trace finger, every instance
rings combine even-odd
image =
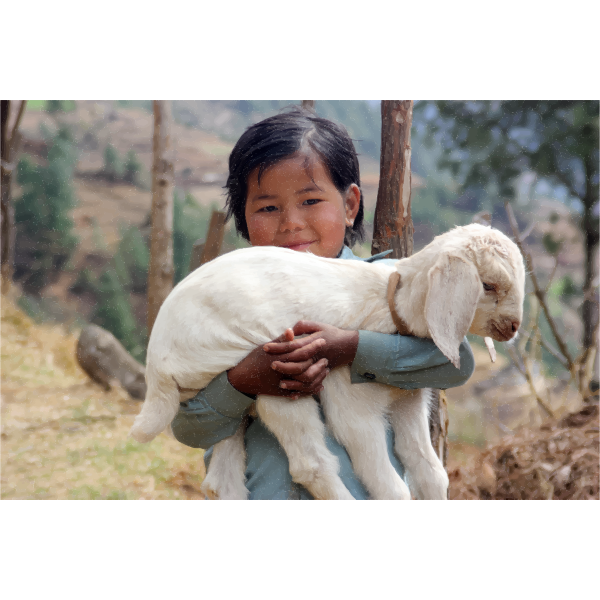
[[[318,393],[323,390],[323,382],[329,373],[330,371],[329,369],[325,369],[313,383],[311,387],[312,389],[311,393]]]
[[[292,329],[291,328],[287,328],[284,332],[284,333],[279,336],[272,342],[270,343],[277,342],[282,343],[294,341],[294,334]]]
[[[322,338],[318,338],[304,347],[287,354],[277,355],[277,362],[282,362],[286,363],[291,362],[302,362],[313,358],[313,362],[318,358],[323,358],[316,356],[322,351],[326,344],[326,341]]]
[[[316,378],[327,368],[328,362],[326,359],[323,359],[312,365],[302,373],[293,377],[293,379],[304,382],[307,384],[311,385]]]
[[[275,354],[282,354],[290,352],[303,347],[310,343],[319,336],[316,334],[314,335],[297,339],[293,339],[289,341],[281,340],[281,336],[275,340],[267,343],[263,346],[263,350],[268,353]]]
[[[285,362],[276,361],[271,364],[272,369],[276,371],[285,375],[291,375],[293,376],[302,374],[314,364],[313,358],[302,362]]]
[[[317,393],[321,389],[323,381],[329,373],[329,369],[324,369],[315,379],[310,385],[296,380],[281,380],[280,385],[280,389],[288,391],[293,391],[300,394],[309,394]],[[282,389],[281,386],[286,386]]]
[[[307,383],[311,383],[320,372],[326,367],[328,362],[326,358],[322,358],[319,362],[315,363],[309,361],[302,363],[277,363],[277,368],[274,367],[276,371],[285,375],[292,375],[296,381],[301,381]]]
[[[322,331],[326,326],[325,324],[311,321],[303,320],[296,323],[293,328],[293,332],[296,336],[306,334],[314,333]]]

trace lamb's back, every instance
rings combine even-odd
[[[148,361],[161,371],[172,373],[182,387],[194,387],[191,383],[182,381],[189,377],[201,378],[205,386],[216,375],[236,365],[254,348],[273,339],[301,319],[329,321],[335,320],[339,307],[328,307],[323,296],[328,287],[335,289],[341,262],[280,248],[261,247],[240,250],[226,254],[196,270],[178,284],[165,301],[160,310],[150,338],[148,349]]]

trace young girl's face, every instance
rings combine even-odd
[[[344,245],[346,226],[352,225],[359,209],[360,189],[353,183],[344,194],[340,193],[331,180],[327,169],[320,160],[310,157],[310,169],[306,167],[307,155],[296,155],[279,162],[266,170],[258,184],[258,168],[249,175],[245,214],[250,241],[253,246],[271,246],[285,247],[298,251],[308,251],[320,257],[336,258]]]

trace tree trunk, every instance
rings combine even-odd
[[[591,296],[592,290],[592,281],[594,278],[594,261],[598,244],[600,238],[594,226],[594,218],[592,214],[592,207],[595,202],[584,202],[585,208],[583,215],[583,224],[585,259],[585,275],[583,287],[584,294]],[[586,355],[594,345],[594,331],[598,317],[598,310],[595,303],[591,297],[584,301],[582,308],[583,328],[583,348]]]
[[[380,178],[375,213],[372,255],[392,248],[391,257],[399,259],[412,255],[413,249],[413,235],[414,229],[411,216],[411,134],[413,101],[393,101],[382,101],[381,107],[382,117],[382,135],[380,167]],[[434,389],[430,423],[430,432],[432,444],[441,461],[446,467],[447,453],[448,412],[445,393]]]
[[[170,147],[170,101],[154,101],[154,124],[153,147],[152,189],[151,228],[150,261],[148,279],[147,314],[147,322],[148,336],[150,334],[160,307],[172,289],[174,272],[172,231],[173,227],[173,179],[174,171]]]
[[[315,101],[313,100],[303,100],[302,103],[302,108],[308,109],[312,109],[314,110],[315,105]]]
[[[190,257],[189,268],[190,273],[204,264],[212,260],[220,255],[223,241],[226,217],[226,213],[219,211],[213,211],[206,238],[206,241],[202,240],[198,240],[194,243]]]
[[[146,392],[145,368],[135,360],[111,333],[96,325],[89,325],[82,330],[79,338],[76,351],[77,360],[82,369],[95,381],[100,384],[108,390],[113,385],[115,380],[134,398],[144,400]]]
[[[413,101],[401,101],[393,100],[381,102],[382,122],[382,135],[380,169],[380,177],[374,221],[374,232],[372,246],[372,254],[392,249],[392,258],[402,258],[411,255],[413,250],[413,227],[411,215],[411,133]]]
[[[12,174],[15,170],[15,162],[21,139],[18,129],[27,101],[21,101],[11,133],[9,130],[9,121],[11,101],[1,100],[1,147],[0,151],[1,161],[1,235],[1,267],[2,289],[3,293],[8,292],[12,280],[14,264],[15,228],[14,206],[11,195]]]

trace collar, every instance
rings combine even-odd
[[[396,310],[394,300],[395,293],[401,286],[401,275],[395,270],[390,276],[387,289],[387,297],[388,305],[395,327],[400,335],[412,335],[406,323],[399,315]]]

